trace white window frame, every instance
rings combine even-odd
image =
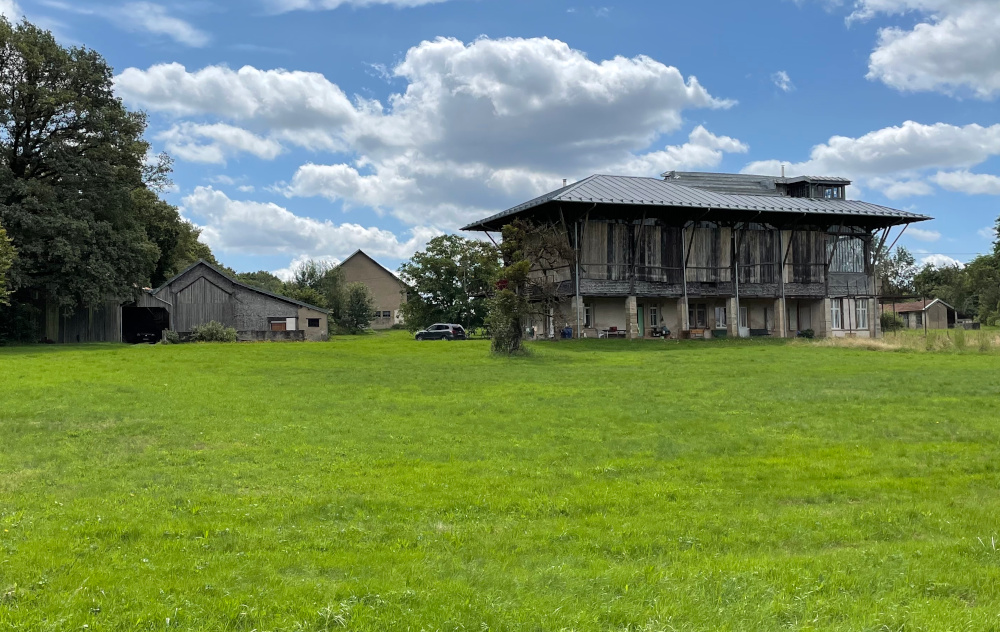
[[[832,329],[843,329],[843,307],[841,299],[831,299],[831,325]]]
[[[869,314],[868,308],[869,306],[867,300],[855,300],[855,312],[856,328],[860,330],[867,330],[869,326],[868,318]]]
[[[593,328],[594,326],[593,315],[594,317],[594,305],[591,303],[584,303],[584,328]]]
[[[648,326],[653,327],[657,327],[660,325],[659,318],[659,311],[658,306],[648,306],[648,320],[649,318]]]
[[[717,306],[715,309],[715,326],[717,329],[728,328],[727,315],[727,308],[723,306],[721,307]]]

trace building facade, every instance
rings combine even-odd
[[[401,325],[404,321],[400,306],[405,302],[407,286],[394,274],[361,250],[358,250],[344,261],[339,267],[346,283],[361,283],[367,286],[374,297],[376,317],[371,324],[372,329],[387,329],[395,325]]]
[[[165,329],[184,335],[192,332],[195,327],[215,321],[236,329],[240,340],[247,341],[282,340],[299,340],[322,341],[328,339],[328,312],[320,308],[240,283],[205,261],[200,261],[192,265],[159,288],[142,294],[135,304],[122,308],[122,338],[127,342],[138,333],[159,333]]]
[[[465,230],[496,232],[517,218],[561,233],[574,256],[554,267],[534,270],[558,286],[562,301],[528,326],[547,337],[571,328],[576,337],[662,337],[708,337],[793,336],[807,331],[819,337],[838,336],[876,337],[880,336],[875,258],[895,227],[931,218],[846,198],[847,179],[810,177],[782,178],[750,175],[668,172],[662,179],[596,175],[470,225]]]

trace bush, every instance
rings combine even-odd
[[[905,327],[904,322],[900,316],[891,312],[883,312],[880,317],[881,328],[883,332],[892,332],[901,330]]]
[[[815,339],[815,331],[812,329],[806,329],[798,332],[798,337],[809,339]]]
[[[230,343],[237,342],[237,332],[235,328],[227,327],[216,321],[212,321],[206,324],[198,326],[193,329],[191,339],[195,342],[219,342]]]
[[[177,332],[170,330],[166,330],[164,333],[164,338],[160,342],[160,344],[166,344],[164,345],[174,344],[178,344],[181,342],[179,334]]]

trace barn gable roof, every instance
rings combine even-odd
[[[958,311],[954,307],[940,299],[934,299],[926,303],[920,301],[904,303],[898,303],[894,305],[885,303],[884,308],[887,312],[893,310],[897,313],[905,313],[924,312],[936,303],[940,303],[952,311]]]
[[[373,263],[390,277],[394,280],[398,282],[401,286],[406,287],[406,284],[394,273],[362,250],[358,249],[353,253],[342,261],[337,267],[340,268],[353,259],[359,256],[366,258]]]
[[[284,296],[245,284],[233,278],[228,274],[216,266],[202,259],[199,259],[159,287],[149,292],[154,297],[164,289],[183,277],[193,270],[200,266],[204,266],[222,276],[229,281],[240,288],[291,304],[329,314],[329,310]]]

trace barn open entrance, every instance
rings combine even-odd
[[[122,307],[122,341],[129,343],[152,342],[160,340],[163,330],[169,329],[169,313],[166,308],[152,307],[138,307],[133,305]]]

